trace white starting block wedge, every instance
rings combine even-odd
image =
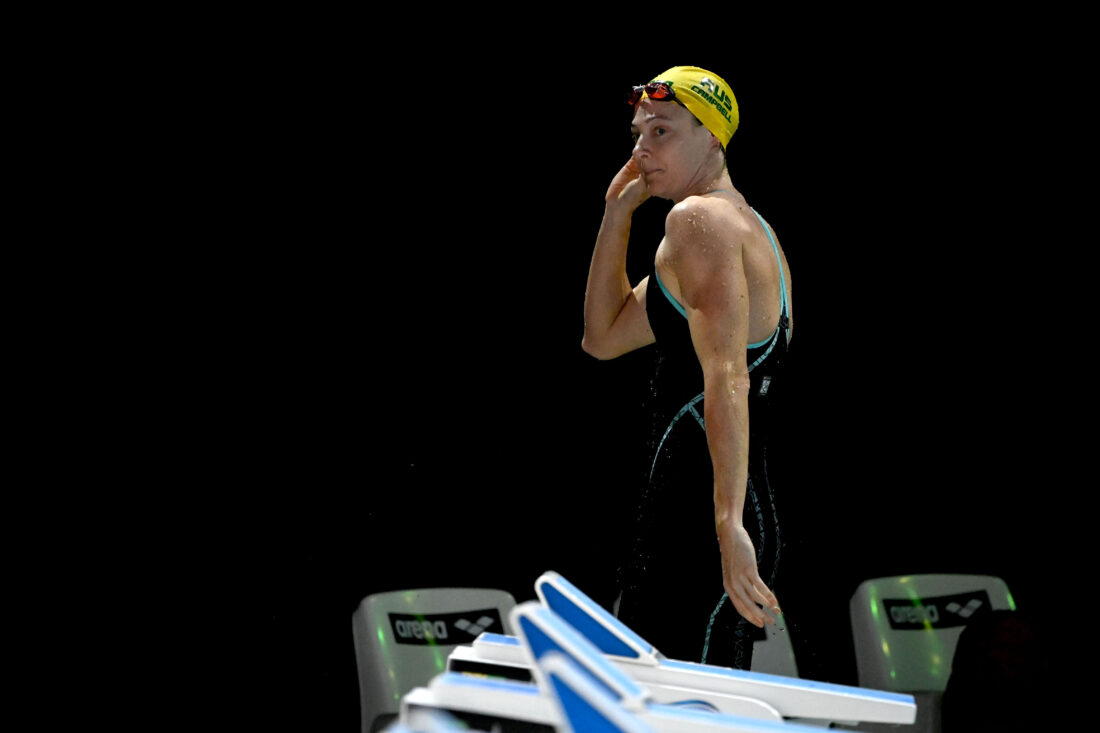
[[[399,720],[402,725],[425,711],[440,711],[452,716],[473,728],[485,730],[515,727],[531,730],[557,731],[562,722],[552,699],[542,694],[536,685],[506,680],[494,680],[458,673],[445,673],[432,679],[427,687],[414,688],[401,699]]]
[[[914,696],[730,669],[722,667],[670,660],[561,576],[550,571],[536,581],[536,591],[543,603],[599,649],[613,665],[649,692],[651,701],[668,705],[693,699],[724,713],[774,719],[773,709],[781,718],[859,723],[913,724],[917,716]],[[484,634],[472,646],[455,648],[448,662],[448,668],[518,679],[530,679],[530,661],[525,659],[522,645],[510,636]]]

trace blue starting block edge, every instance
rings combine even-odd
[[[543,574],[535,583],[536,592],[544,604],[575,628],[603,653],[633,659],[648,658],[655,662],[660,657],[656,648],[594,601],[566,579],[555,572],[550,571]]]
[[[557,652],[550,652],[541,660],[540,665],[548,681],[562,714],[574,731],[604,731],[622,733],[652,733],[652,729],[635,716],[617,704],[598,687],[567,657]]]
[[[504,635],[488,632],[484,632],[475,639],[475,644],[483,643],[488,644],[497,644],[511,646],[522,646],[522,642],[517,637]]]
[[[549,652],[540,661],[540,666],[551,685],[562,713],[576,731],[613,731],[619,733],[648,733],[655,730],[703,730],[712,731],[735,730],[744,733],[820,733],[822,728],[781,721],[761,720],[664,704],[648,703],[640,713],[634,713],[618,705],[569,658],[557,652]]]
[[[660,663],[660,668],[685,671],[730,678],[755,683],[768,683],[782,687],[805,690],[906,704],[915,704],[913,695],[860,688],[836,684],[727,668],[695,663],[671,660],[665,660]]]

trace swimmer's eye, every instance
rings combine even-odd
[[[664,136],[668,131],[668,129],[663,127],[657,127],[653,129],[653,135],[656,137]],[[634,144],[636,145],[638,141],[639,137],[639,133],[632,133],[632,139]]]

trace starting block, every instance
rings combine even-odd
[[[763,702],[746,700],[744,704],[756,706],[757,717],[736,716],[709,710],[705,702],[696,700],[670,705],[653,702],[651,693],[610,662],[597,648],[553,612],[535,601],[516,607],[511,614],[513,627],[519,630],[519,644],[534,673],[538,685],[503,679],[491,679],[449,672],[434,679],[427,688],[418,688],[406,695],[402,703],[402,721],[425,709],[443,711],[470,725],[488,729],[496,725],[521,727],[525,730],[574,731],[604,730],[634,733],[819,733],[820,728],[783,722],[778,713]]]
[[[535,589],[544,606],[598,651],[604,662],[619,673],[607,679],[625,679],[644,690],[646,700],[657,705],[674,705],[688,700],[698,709],[768,721],[780,721],[784,719],[868,723],[913,724],[917,715],[913,695],[811,681],[667,659],[660,652],[557,573],[549,572],[538,578]],[[537,666],[520,639],[498,634],[482,634],[469,646],[455,647],[448,660],[448,670],[456,673],[477,674],[528,682],[538,677]],[[533,613],[528,605],[525,619]]]

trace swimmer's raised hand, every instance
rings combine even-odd
[[[630,213],[649,197],[649,190],[636,160],[632,156],[614,178],[609,187],[604,201],[609,207],[623,208]]]

